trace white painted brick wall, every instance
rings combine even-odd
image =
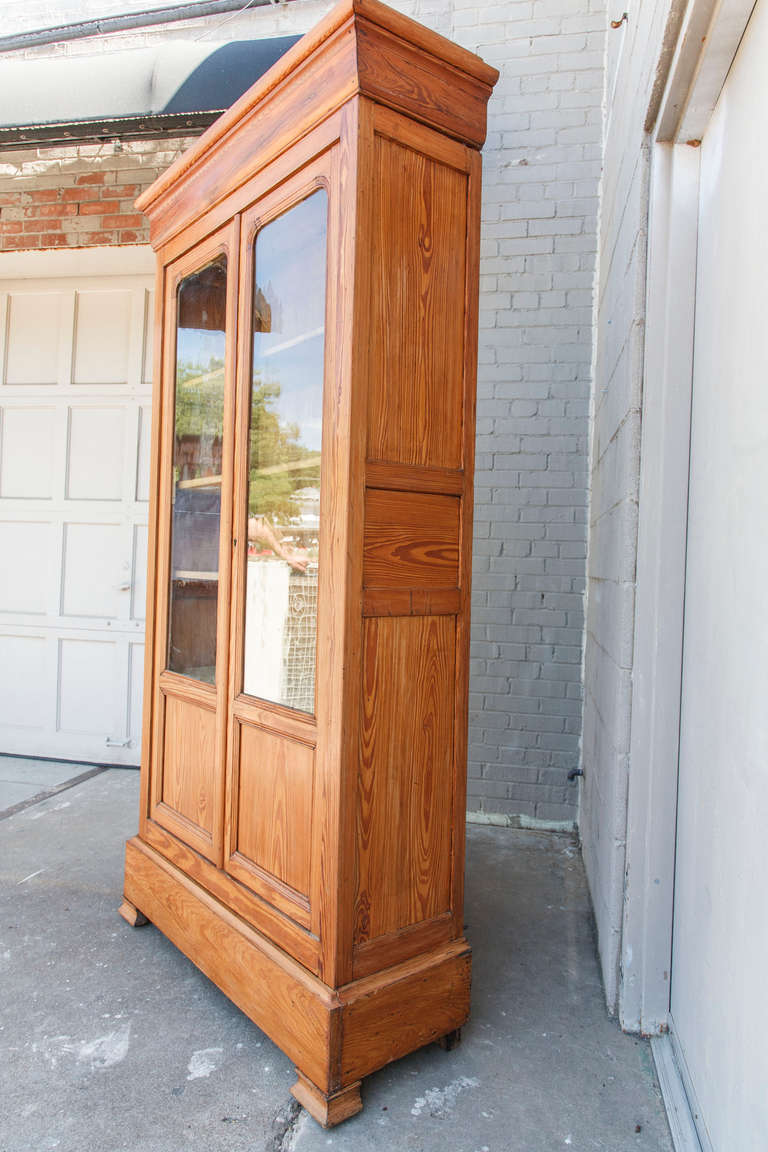
[[[499,68],[502,74],[489,106],[489,131],[484,153],[483,235],[481,275],[469,784],[469,808],[511,817],[566,822],[574,819],[576,786],[567,783],[567,771],[580,763],[583,598],[586,557],[587,454],[592,329],[591,318],[601,146],[602,69],[605,19],[604,0],[589,5],[562,0],[487,4],[456,0],[450,35]]]
[[[580,825],[583,851],[594,908],[607,1002],[613,1011],[618,989],[627,817],[639,466],[648,192],[648,139],[644,130],[671,0],[641,0],[620,29],[608,31],[606,82],[606,130],[601,212],[592,458],[583,753],[584,779],[581,798]],[[621,5],[610,16],[621,17]]]
[[[567,771],[580,763],[583,624],[587,523],[587,452],[592,341],[591,314],[601,149],[605,0],[402,0],[393,6],[475,51],[502,71],[491,101],[484,166],[471,701],[469,807],[497,818],[573,822],[578,787],[567,783]],[[332,5],[316,0],[297,0],[247,12],[225,22],[217,18],[73,43],[52,50],[80,54],[177,38],[227,38],[304,32]],[[151,6],[144,0],[67,0],[63,3],[5,0],[6,32]]]

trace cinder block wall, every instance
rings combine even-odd
[[[470,727],[469,806],[477,819],[513,823],[539,821],[571,828],[576,818],[577,784],[567,782],[567,772],[580,764],[588,473],[587,462],[592,334],[591,317],[600,169],[605,0],[399,0],[393,6],[480,54],[502,71],[489,108],[489,132],[485,148],[475,523],[476,527]],[[0,158],[0,195],[6,197],[0,210],[0,246],[12,247],[141,242],[147,235],[132,213],[128,186],[142,186],[174,157],[178,143],[76,151],[76,155],[48,154],[17,156]],[[324,0],[294,0],[226,19],[212,18],[39,49],[32,54],[107,52],[168,39],[207,37],[210,41],[305,32],[332,6]],[[8,0],[6,32],[151,6],[143,0],[71,0],[61,4]],[[103,183],[82,183],[90,171],[103,176]]]
[[[630,732],[644,332],[649,160],[647,126],[652,107],[662,58],[674,41],[667,28],[673,11],[669,0],[642,0],[621,28],[607,32],[605,160],[601,203],[600,258],[597,312],[586,650],[583,764],[584,770],[580,817],[581,839],[596,921],[608,1008],[615,1010],[618,992],[624,884]]]

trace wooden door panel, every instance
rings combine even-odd
[[[370,618],[364,621],[364,686],[358,786],[356,927],[355,940],[358,946],[448,913],[451,905],[451,827],[453,811],[454,681],[455,618],[449,616]]]
[[[234,833],[229,870],[250,887],[258,880],[260,890],[276,881],[278,897],[283,887],[290,889],[289,900],[309,910],[312,807],[315,751],[312,746],[245,724],[239,724],[239,746]]]
[[[236,220],[167,268],[163,290],[162,392],[157,433],[156,520],[150,553],[153,566],[153,664],[149,690],[154,704],[151,720],[149,818],[220,867],[223,859],[224,777],[229,616],[228,592],[231,549],[229,479],[231,475],[238,265],[238,232]]]
[[[211,859],[215,825],[216,763],[215,749],[216,717],[213,698],[210,707],[166,694],[164,698],[164,739],[160,805],[154,816],[164,826]]]

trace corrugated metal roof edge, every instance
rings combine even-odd
[[[200,134],[216,120],[226,108],[196,113],[167,113],[86,121],[49,122],[38,124],[0,128],[0,149],[63,145],[94,140],[101,142],[118,138],[123,140],[177,136],[192,136]]]

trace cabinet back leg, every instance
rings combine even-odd
[[[457,1028],[440,1037],[437,1042],[442,1049],[446,1051],[450,1051],[457,1047],[461,1042],[461,1028]]]

